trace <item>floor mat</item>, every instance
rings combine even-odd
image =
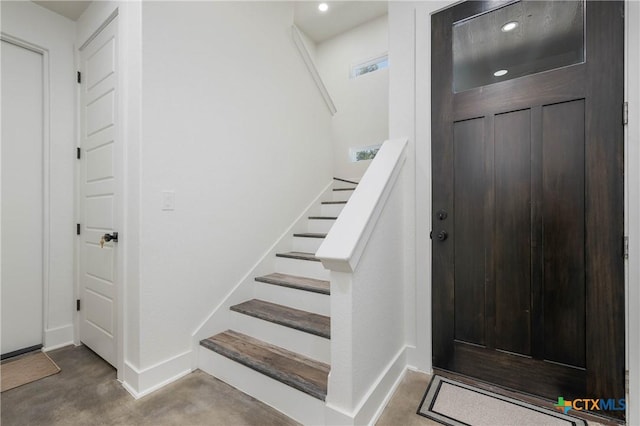
[[[26,355],[15,360],[9,360],[0,364],[0,391],[3,392],[60,372],[60,368],[43,352],[37,352]]]
[[[565,414],[561,411],[557,411],[540,407],[511,398],[500,395],[440,376],[434,375],[426,391],[419,409],[418,414],[446,425],[457,426],[461,425],[488,426],[510,425],[529,426],[547,425],[552,426],[587,426],[585,421]]]

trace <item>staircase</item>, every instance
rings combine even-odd
[[[320,215],[308,217],[306,232],[291,234],[291,251],[276,252],[275,271],[255,278],[252,299],[230,306],[231,322],[229,329],[200,341],[199,368],[305,424],[324,424],[325,402],[331,355],[330,299],[329,271],[325,270],[315,254],[355,188],[355,182],[336,179],[333,186],[331,200],[321,201]]]

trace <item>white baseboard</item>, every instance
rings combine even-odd
[[[400,350],[378,378],[357,409],[355,417],[355,424],[374,424],[378,419],[399,385],[406,371],[406,346]]]
[[[403,346],[393,358],[371,386],[369,390],[362,399],[353,413],[347,413],[328,404],[326,417],[328,420],[328,424],[353,425],[368,425],[375,424],[389,401],[400,384],[407,368],[406,361],[406,346]]]
[[[74,344],[74,329],[73,324],[69,324],[64,326],[44,330],[44,340],[43,351],[49,351],[57,349],[66,346]]]
[[[430,361],[431,357],[431,353],[427,354],[418,350],[416,346],[408,345],[407,348],[406,357],[408,369],[415,371],[423,372],[429,374],[433,374],[433,369]]]
[[[122,385],[134,398],[138,399],[143,397],[192,372],[191,363],[192,351],[189,350],[149,367],[140,370],[125,361],[125,366],[124,379]]]

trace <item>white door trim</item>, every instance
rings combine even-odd
[[[625,192],[625,233],[629,238],[629,259],[625,260],[626,292],[626,347],[627,351],[626,368],[628,372],[627,407],[627,424],[640,424],[640,312],[638,308],[640,304],[640,264],[637,259],[640,237],[640,189],[638,185],[640,181],[640,116],[639,110],[640,100],[640,83],[637,77],[640,70],[640,53],[637,48],[640,38],[640,30],[637,25],[640,15],[640,4],[635,1],[625,0],[625,101],[629,102],[629,122],[625,129],[625,156],[624,160]]]
[[[88,44],[95,39],[101,31],[111,23],[119,14],[119,9],[115,8],[114,10],[82,44],[78,49],[78,51],[84,50]]]
[[[50,140],[51,136],[50,125],[50,83],[49,50],[43,47],[1,31],[0,36],[1,40],[42,55],[43,97],[43,162],[42,166],[43,170],[43,210],[42,214],[43,226],[43,237],[42,242],[43,248],[42,257],[43,306],[42,343],[45,350],[50,346],[47,341],[47,335],[49,315],[49,309],[50,267],[50,242],[51,238],[50,231]]]

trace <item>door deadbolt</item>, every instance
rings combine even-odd
[[[448,214],[446,211],[441,209],[437,213],[437,218],[440,220],[445,220],[447,218]]]

